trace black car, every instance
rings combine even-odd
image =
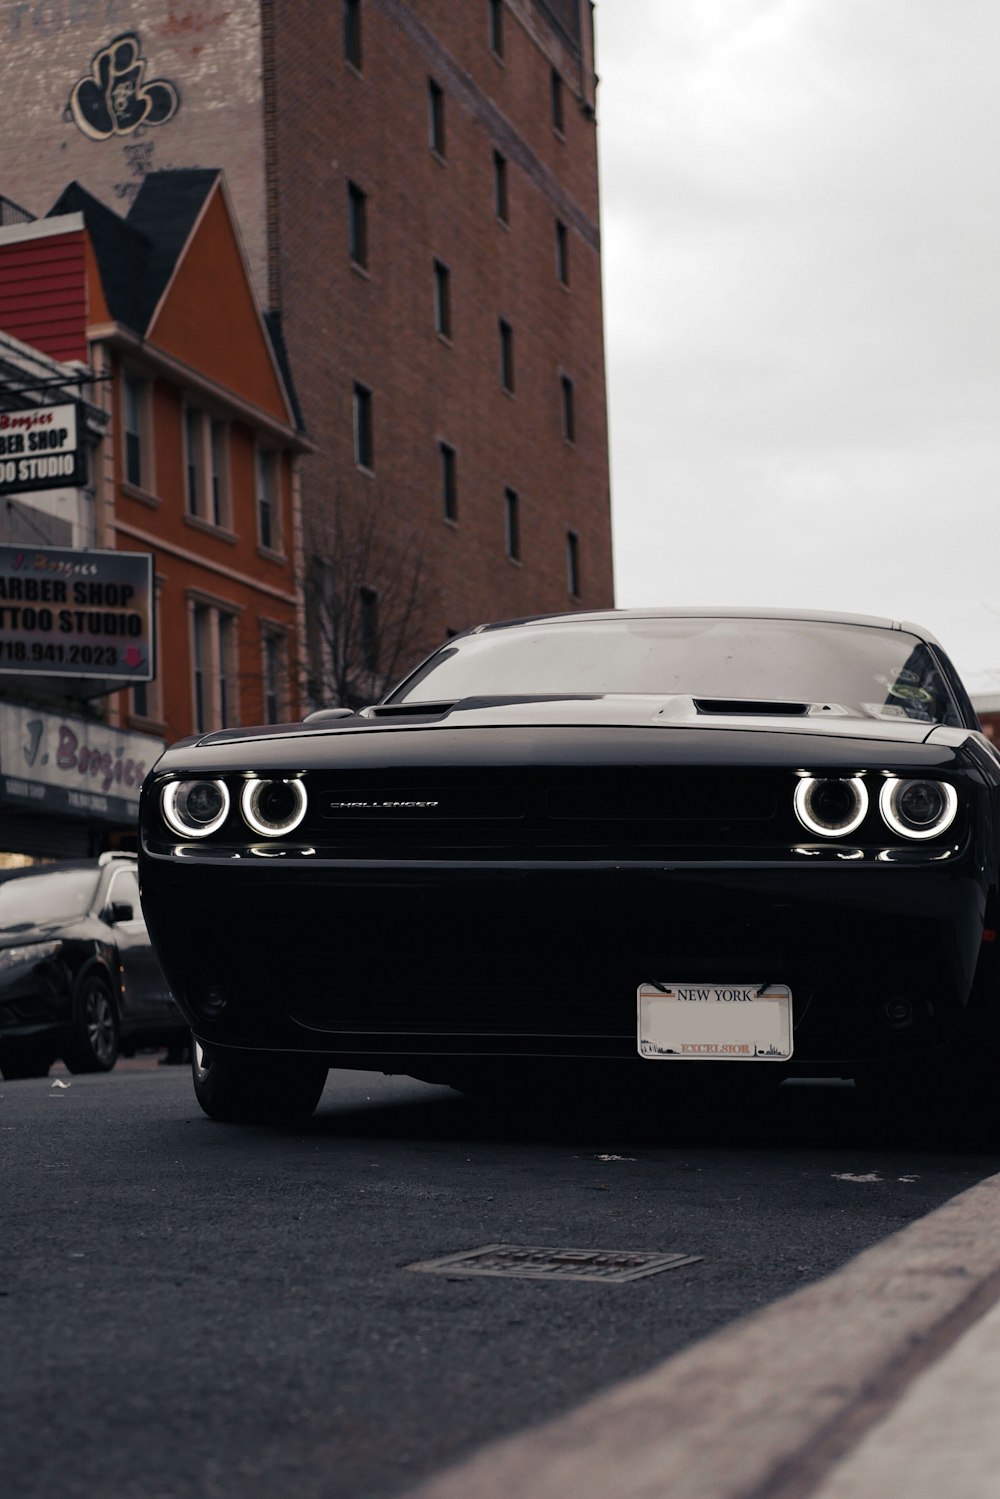
[[[188,1037],[188,1023],[173,1000],[151,946],[140,905],[135,854],[109,853],[93,859],[60,861],[0,874],[0,1073],[5,1079],[44,1076],[59,1057],[73,1073],[111,1070],[121,1050],[157,1044],[179,1047]]]
[[[375,707],[321,712],[303,723],[217,732],[170,747],[143,784],[139,865],[146,919],[172,989],[194,1029],[196,1096],[213,1118],[247,1120],[308,1114],[318,1100],[328,1066],[375,1068],[466,1087],[485,1082],[517,1092],[526,1077],[574,1077],[600,1089],[653,1080],[664,1090],[812,1075],[988,1083],[998,1055],[998,798],[1000,763],[947,656],[924,629],[883,619],[773,610],[648,609],[547,617],[481,627],[447,643]]]

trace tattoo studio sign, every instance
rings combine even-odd
[[[0,494],[17,494],[78,486],[85,482],[85,463],[79,407],[75,402],[61,405],[0,412]]]
[[[108,691],[125,684],[153,679],[152,554],[25,547],[0,544],[0,680],[7,672],[30,677],[96,678],[106,680]]]

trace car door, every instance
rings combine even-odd
[[[163,1020],[180,1018],[153,950],[141,909],[137,876],[131,868],[115,870],[108,884],[103,904],[103,910],[117,948],[119,967],[119,1001],[121,1017],[126,1029],[152,1026]],[[131,918],[115,919],[112,908],[116,907],[131,907]]]

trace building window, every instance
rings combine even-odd
[[[194,603],[191,612],[191,648],[194,731],[201,734],[235,723],[237,716],[235,685],[235,638],[236,616],[219,607],[205,603]]]
[[[434,259],[434,316],[436,333],[450,339],[452,331],[450,287],[450,271],[441,261]]]
[[[568,231],[566,225],[558,219],[555,226],[556,236],[556,268],[557,278],[561,284],[569,286],[569,254]]]
[[[429,136],[430,150],[443,159],[446,151],[444,96],[443,89],[434,79],[428,81]]]
[[[287,681],[287,639],[283,633],[271,631],[264,634],[262,642],[263,660],[263,697],[264,723],[274,723],[284,721],[288,712],[286,685]]]
[[[510,324],[504,319],[499,319],[500,356],[500,375],[502,387],[512,394],[514,390],[514,353],[513,330]]]
[[[187,514],[218,527],[228,526],[230,517],[228,426],[224,421],[211,418],[196,406],[185,406],[184,413],[185,481]]]
[[[551,116],[553,129],[562,136],[564,132],[565,117],[564,112],[564,87],[562,77],[556,68],[552,68],[550,88],[551,96]]]
[[[568,442],[575,442],[576,438],[575,413],[575,400],[574,381],[565,374],[560,377],[561,393],[563,436]]]
[[[580,539],[578,533],[573,530],[567,530],[566,537],[567,584],[570,597],[579,598],[581,593],[580,572]]]
[[[507,487],[504,494],[505,538],[505,548],[507,557],[513,561],[521,561],[519,514],[519,495],[513,488]]]
[[[508,168],[507,160],[501,152],[494,150],[493,155],[494,203],[496,217],[504,224],[509,223]]]
[[[187,406],[184,413],[185,459],[187,513],[192,516],[202,516],[205,490],[205,458],[203,438],[203,414],[198,408]]]
[[[211,515],[213,524],[221,527],[226,523],[228,516],[228,429],[226,424],[219,420],[212,420],[210,424],[210,469]]]
[[[343,12],[344,26],[344,52],[346,61],[360,72],[362,64],[361,0],[344,0]]]
[[[358,600],[359,608],[359,636],[361,663],[365,671],[373,674],[378,671],[378,646],[379,642],[378,621],[378,592],[370,587],[361,586],[359,590]]]
[[[359,267],[366,268],[368,264],[367,203],[367,194],[353,182],[348,181],[348,235],[350,260]]]
[[[147,391],[145,384],[129,372],[124,372],[122,383],[122,407],[124,442],[124,469],[126,481],[138,487],[142,487],[144,478],[143,443]]]
[[[279,551],[281,546],[280,507],[280,461],[278,452],[258,447],[256,454],[256,476],[258,535],[261,547],[273,551]]]
[[[374,455],[372,394],[370,389],[356,382],[353,389],[353,407],[355,462],[359,467],[369,470],[374,470]]]
[[[456,450],[449,444],[441,442],[439,446],[441,470],[443,516],[447,521],[457,523],[458,517],[457,472],[457,459]]]
[[[490,49],[497,58],[504,58],[504,9],[503,0],[488,0],[488,29]]]

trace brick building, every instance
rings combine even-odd
[[[83,391],[90,454],[75,487],[46,487],[5,500],[2,539],[17,543],[16,577],[2,583],[4,600],[40,597],[41,583],[21,581],[28,575],[82,579],[130,558],[145,562],[147,613],[157,623],[158,667],[139,643],[127,652],[99,639],[70,655],[66,630],[98,631],[109,618],[112,632],[135,621],[72,606],[93,596],[118,601],[122,588],[67,582],[43,585],[66,609],[3,610],[0,664],[0,730],[22,734],[26,712],[42,734],[85,736],[88,752],[51,785],[57,754],[38,754],[25,771],[16,742],[6,746],[1,772],[18,763],[15,794],[103,819],[102,789],[88,779],[106,752],[113,776],[116,744],[141,735],[148,749],[198,730],[295,717],[300,713],[301,559],[297,461],[309,445],[302,439],[281,341],[262,314],[221,173],[190,169],[149,174],[124,218],[74,182],[44,218],[0,228],[0,345],[21,348],[23,369],[48,371],[49,401]],[[5,441],[26,447],[15,429],[44,421],[47,408],[35,382],[22,378],[0,385],[0,417],[15,433]],[[115,662],[115,673],[83,672],[71,664],[96,655]],[[87,717],[64,731],[56,718],[73,702]],[[0,776],[0,829],[8,777]],[[135,685],[116,691],[132,665]]]
[[[314,452],[301,464],[305,545],[302,578],[310,609],[314,697],[364,696],[446,635],[486,618],[610,604],[612,591],[591,8],[588,0],[302,0],[291,6],[268,0],[115,0],[115,5],[50,2],[7,7],[0,20],[5,62],[0,184],[18,202],[42,214],[70,176],[107,201],[132,201],[151,171],[199,166],[224,168],[262,303],[280,319]]]

